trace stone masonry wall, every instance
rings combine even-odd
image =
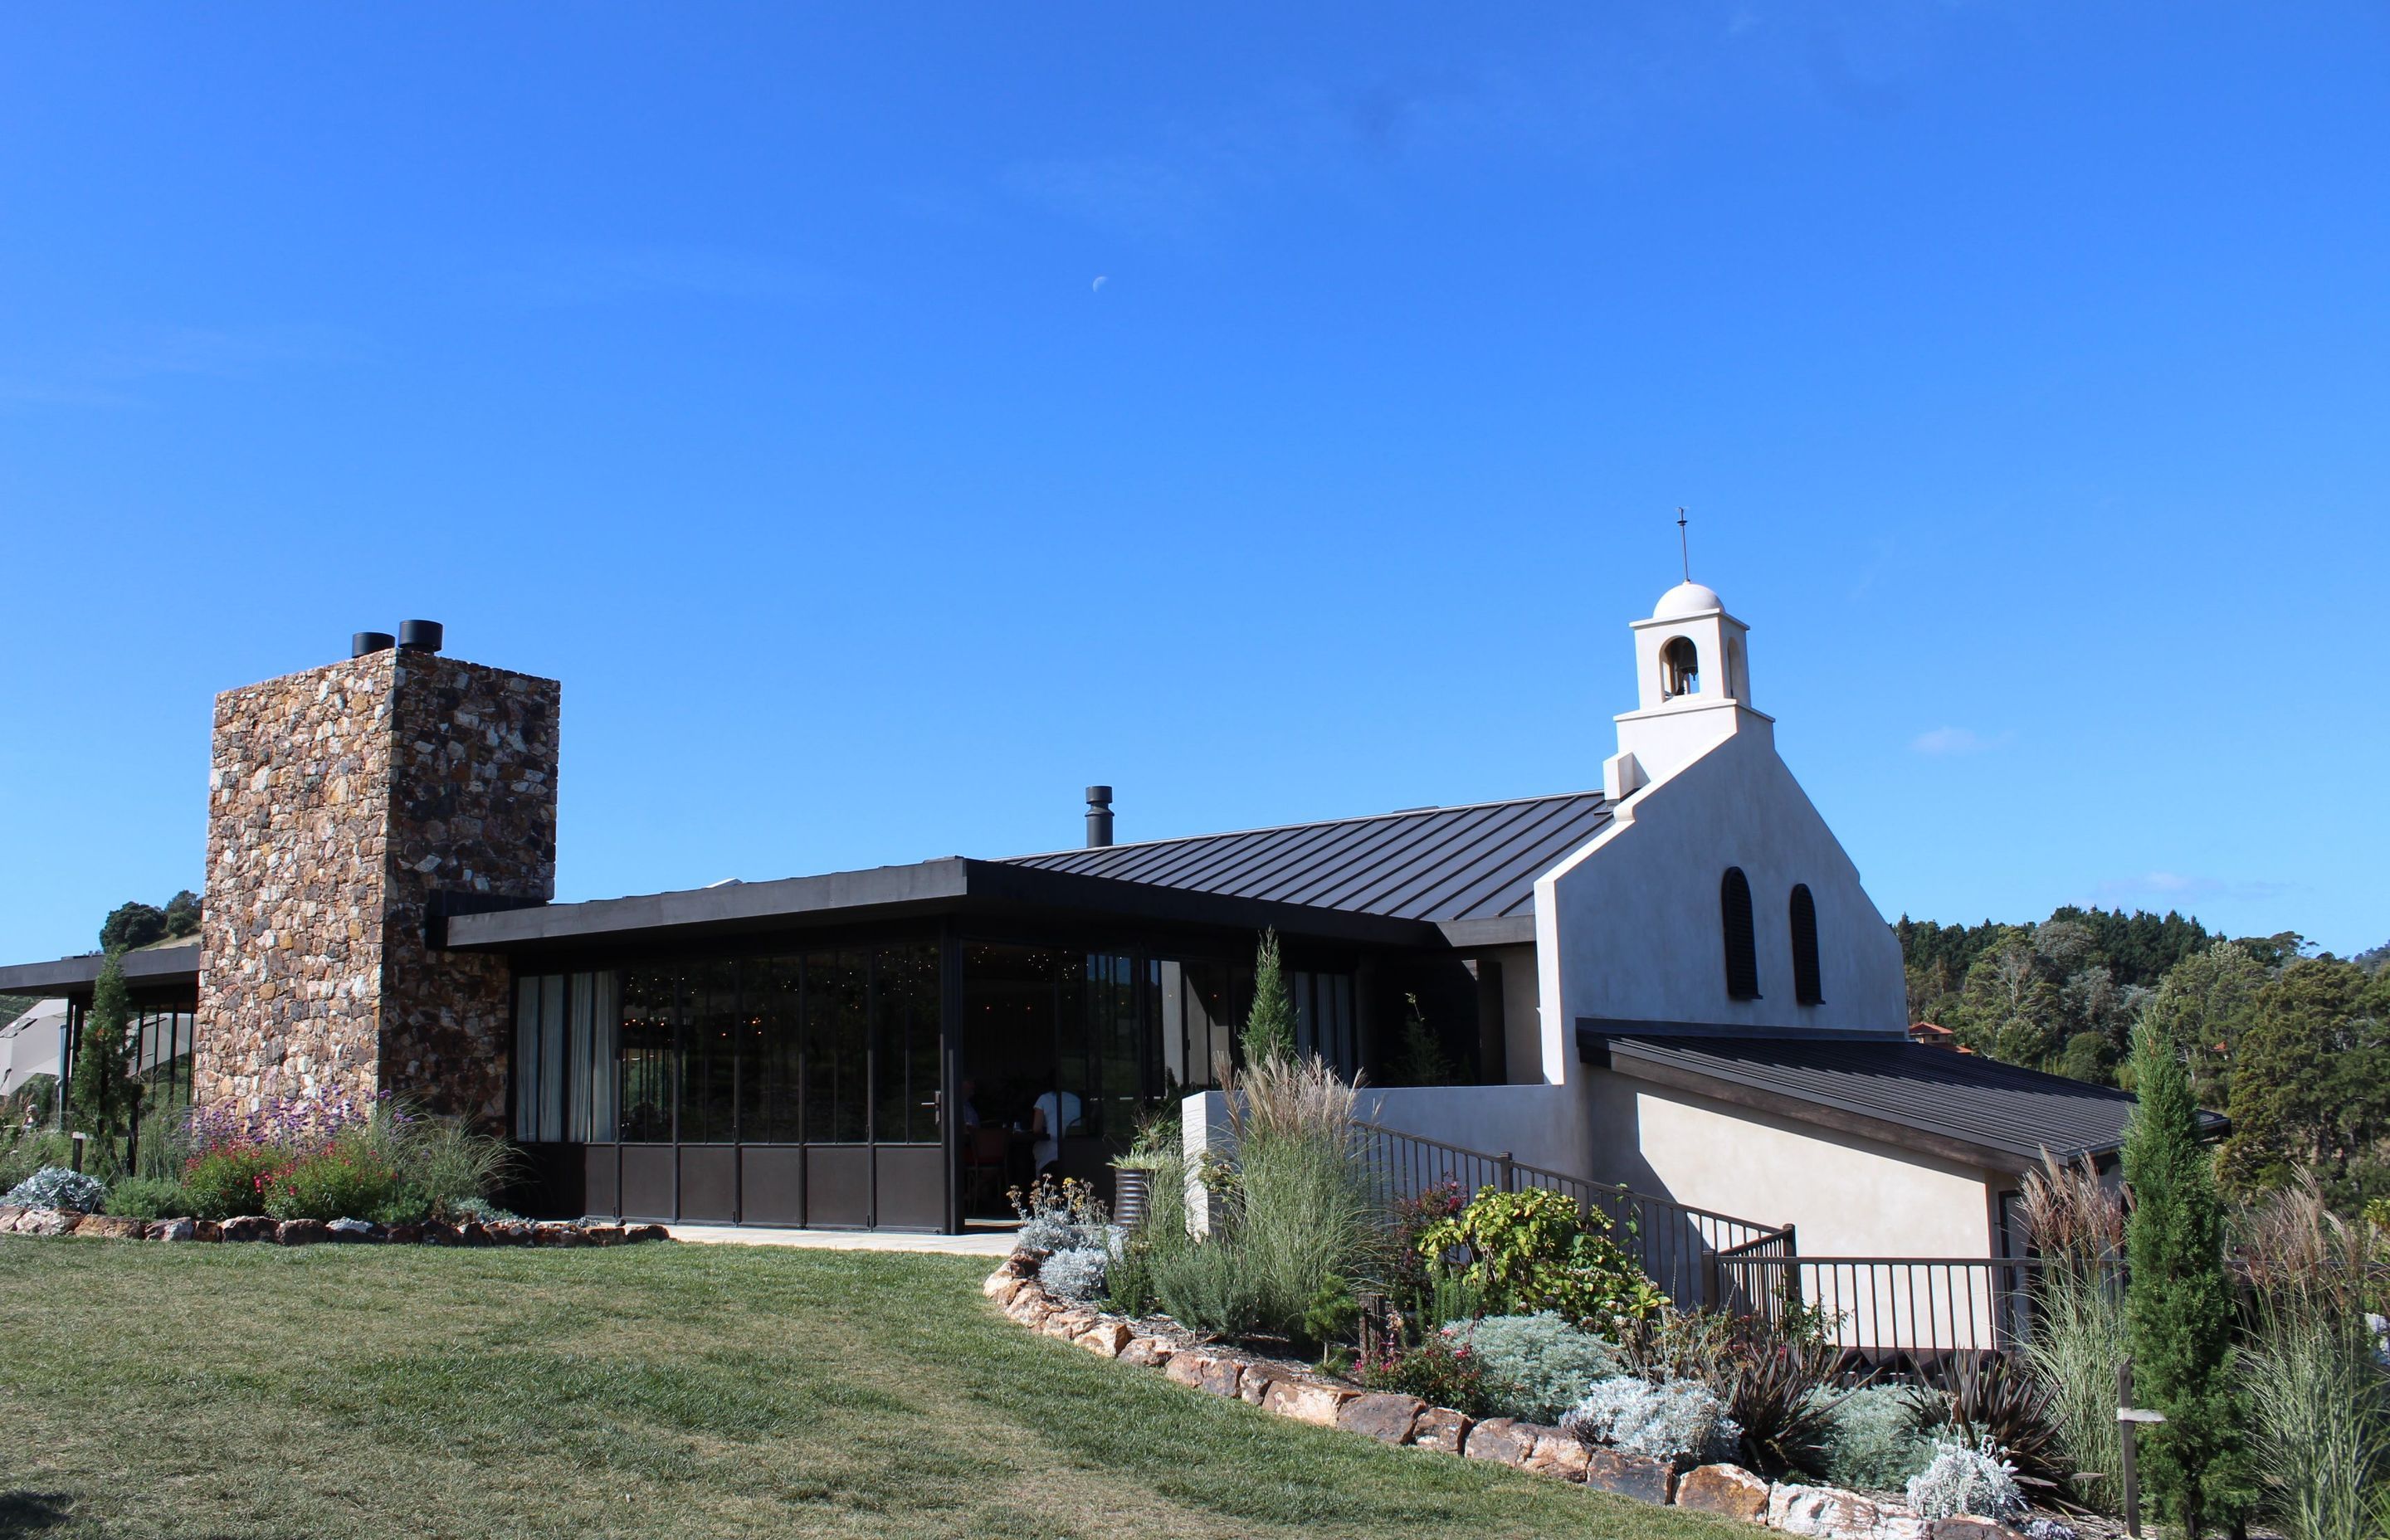
[[[387,866],[383,887],[384,983],[380,1068],[382,1086],[441,1111],[467,1115],[495,1127],[505,1117],[511,1016],[508,963],[503,956],[431,951],[426,944],[426,915],[434,892],[546,901],[554,892],[560,687],[557,682],[431,655],[399,654]]]
[[[434,892],[545,900],[553,895],[559,690],[558,683],[428,654],[384,651],[231,691],[217,698],[194,1088],[196,1101],[253,1107],[278,1097],[391,1092],[495,1124],[504,1116],[509,1004],[504,959],[430,950],[425,922]]]
[[[251,1106],[284,1096],[370,1095],[377,1089],[393,653],[379,653],[222,693],[216,698],[193,1090],[196,1102]]]

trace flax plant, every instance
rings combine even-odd
[[[2023,1199],[2024,1216],[2043,1264],[2035,1283],[2037,1317],[2024,1352],[2027,1366],[2048,1391],[2049,1416],[2082,1500],[2111,1513],[2120,1509],[2121,1442],[2115,1414],[2118,1367],[2128,1352],[2123,1269],[2126,1213],[2123,1196],[2102,1181],[2093,1162],[2062,1163],[2045,1151],[2041,1166],[2026,1174]]]

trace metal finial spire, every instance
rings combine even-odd
[[[1676,521],[1679,529],[1680,536],[1680,556],[1683,564],[1684,581],[1690,584],[1690,568],[1689,546],[1686,532],[1687,520],[1684,508],[1680,506],[1677,509],[1678,517]]]

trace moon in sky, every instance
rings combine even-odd
[[[1091,288],[1091,292],[1099,292],[1101,289],[1108,280],[1108,276],[1098,276],[1093,281]]]

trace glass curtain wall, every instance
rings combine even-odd
[[[636,967],[615,971],[521,977],[517,982],[516,1137],[539,1143],[934,1143],[939,1139],[940,965],[936,945],[925,943]]]
[[[1354,1002],[1354,978],[1348,974],[1292,970],[1289,976],[1296,1012],[1296,1040],[1298,1054],[1317,1054],[1348,1078],[1359,1072],[1360,1058]]]

